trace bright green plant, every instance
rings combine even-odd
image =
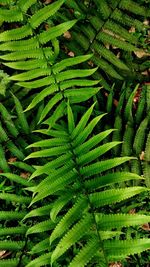
[[[120,132],[114,131],[112,125],[107,120],[104,131],[99,130],[105,122],[105,113],[98,109],[101,103],[96,103],[92,105],[93,99],[100,99],[99,91],[99,77],[103,78],[101,83],[106,85],[106,89],[110,89],[105,79],[103,71],[114,78],[122,80],[134,68],[120,59],[104,45],[108,44],[130,52],[142,48],[136,37],[131,35],[127,30],[134,21],[134,26],[142,30],[143,26],[140,20],[135,20],[127,14],[128,10],[134,15],[135,10],[140,19],[149,14],[146,8],[130,0],[112,1],[72,1],[59,0],[44,7],[41,1],[33,0],[1,0],[0,17],[5,29],[5,22],[15,28],[0,32],[0,49],[3,53],[0,57],[5,67],[11,69],[10,81],[19,87],[12,87],[13,97],[15,104],[16,113],[11,113],[12,99],[6,99],[7,108],[1,103],[0,107],[1,119],[0,129],[1,133],[0,139],[1,143],[0,150],[1,155],[0,166],[4,172],[0,175],[12,189],[11,193],[4,190],[0,193],[0,197],[3,202],[0,218],[5,229],[1,229],[0,249],[7,250],[13,252],[10,259],[0,261],[0,266],[24,266],[28,267],[52,266],[57,267],[61,266],[82,267],[87,265],[106,266],[113,260],[125,260],[127,256],[147,250],[150,246],[150,240],[138,234],[138,229],[134,229],[135,239],[127,233],[134,228],[150,221],[150,217],[143,214],[130,215],[126,212],[122,213],[117,208],[118,203],[122,207],[135,196],[148,193],[148,189],[144,186],[127,186],[130,182],[142,180],[140,175],[125,171],[126,163],[137,162],[133,156],[129,145],[126,141],[133,132],[132,125],[132,103],[137,87],[131,94],[127,102],[125,110],[125,122],[127,126],[124,136],[124,144],[119,136]],[[63,49],[61,36],[72,28],[72,39]],[[120,112],[125,96],[121,95],[116,114],[115,129],[121,120]],[[13,162],[13,168],[8,166],[6,148],[13,156],[17,157],[17,162]],[[71,48],[78,56],[71,58],[65,57],[65,50],[67,46]],[[107,104],[107,113],[111,112],[113,101],[113,91],[110,92]],[[18,169],[22,169],[31,173],[29,181],[21,177]],[[98,69],[86,67],[86,61],[99,67],[103,70],[101,74],[95,73]],[[141,106],[135,119],[139,124],[141,120]],[[68,12],[68,7],[73,9],[73,20]],[[122,157],[117,151],[118,146],[122,146]],[[81,35],[78,36],[78,23],[80,23]],[[19,99],[26,99],[23,108]],[[9,210],[5,210],[7,203],[11,203]],[[88,79],[92,74],[98,80]],[[137,145],[135,140],[134,147],[137,156]],[[118,157],[112,158],[111,150]],[[47,124],[47,128],[41,127],[41,123]],[[83,49],[78,48],[78,41]],[[83,101],[85,106],[80,106]],[[28,163],[24,162],[25,156]]]

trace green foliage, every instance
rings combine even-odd
[[[133,64],[129,64],[125,59],[123,55],[124,50],[129,52],[129,57],[131,57],[133,51],[143,50],[142,45],[137,33],[129,33],[129,29],[134,26],[137,31],[143,31],[143,18],[150,17],[149,9],[141,3],[136,3],[136,1],[125,0],[117,1],[111,1],[107,0],[101,1],[100,0],[86,1],[83,3],[79,3],[82,1],[68,1],[65,2],[66,8],[64,8],[64,13],[58,15],[58,20],[62,19],[66,21],[71,17],[69,10],[71,7],[74,17],[79,19],[79,22],[75,25],[71,31],[72,39],[66,41],[66,45],[70,51],[74,51],[76,55],[86,53],[90,51],[94,54],[92,58],[92,63],[99,67],[99,71],[97,75],[102,78],[101,82],[109,91],[108,79],[106,79],[106,75],[120,80],[128,77],[128,79],[133,79],[138,71],[137,63]],[[118,48],[120,52],[120,56],[118,58],[116,51]]]
[[[138,198],[142,199],[150,193],[145,186],[141,172],[141,152],[145,149],[145,154],[143,166],[147,186],[149,186],[149,138],[148,134],[149,120],[149,94],[148,85],[142,92],[138,107],[133,107],[133,102],[137,93],[139,85],[132,89],[124,84],[118,96],[117,108],[113,108],[116,87],[112,86],[107,101],[99,84],[103,84],[106,90],[110,90],[110,85],[114,79],[119,80],[134,78],[139,71],[145,70],[146,60],[138,69],[136,60],[131,60],[134,51],[143,49],[144,44],[140,42],[138,35],[128,32],[132,25],[140,32],[144,31],[143,19],[149,16],[149,12],[143,3],[139,4],[129,0],[114,1],[108,0],[78,1],[58,0],[49,4],[34,0],[0,0],[0,13],[2,28],[0,35],[0,48],[3,67],[1,83],[0,124],[0,192],[1,205],[0,218],[1,223],[0,236],[0,250],[7,250],[11,253],[8,259],[0,260],[0,266],[24,266],[29,267],[36,266],[73,267],[96,266],[107,267],[110,262],[118,260],[128,260],[127,256],[138,254],[150,248],[150,242],[146,234],[142,232],[141,226],[149,222],[150,217],[145,210],[131,214],[127,213],[135,204],[140,207],[143,203],[139,205]],[[116,53],[115,49],[120,52],[120,56]],[[144,147],[147,137],[146,150]],[[146,110],[142,107],[146,103]],[[67,52],[71,57],[66,57]]]
[[[113,229],[121,230],[126,227],[144,223],[149,220],[149,216],[139,215],[113,214],[105,215],[98,209],[107,205],[111,205],[129,198],[146,190],[144,187],[134,187],[110,189],[109,185],[130,180],[141,179],[139,175],[123,172],[119,173],[115,172],[115,167],[132,159],[128,157],[108,159],[99,161],[99,158],[110,150],[120,142],[112,142],[105,144],[99,144],[108,133],[104,132],[100,133],[103,138],[99,139],[99,135],[96,136],[96,142],[92,144],[92,132],[103,116],[98,116],[89,121],[94,105],[89,108],[76,125],[72,110],[68,103],[68,124],[57,126],[56,135],[53,134],[52,138],[33,144],[32,147],[38,147],[38,143],[41,150],[34,152],[27,157],[27,159],[42,156],[51,157],[51,163],[55,161],[56,157],[58,164],[49,166],[49,171],[47,175],[38,185],[34,187],[34,196],[31,205],[55,195],[52,206],[49,210],[51,219],[50,221],[43,221],[38,225],[33,226],[28,230],[27,234],[44,231],[52,230],[50,237],[50,243],[53,248],[51,258],[51,264],[58,260],[62,265],[63,254],[68,255],[67,252],[74,244],[82,243],[82,246],[71,260],[69,256],[69,266],[84,266],[96,257],[98,261],[102,259],[106,267],[110,259],[118,259],[126,257],[129,248],[125,248],[127,240],[121,243],[124,248],[121,253],[119,246],[115,248],[118,252],[113,250],[113,246],[116,246],[118,239],[110,239],[113,235]],[[55,139],[59,134],[60,130],[66,132],[66,138],[59,138],[59,154],[55,153],[56,145]],[[142,249],[143,240],[139,240],[141,246],[130,251],[131,255],[140,251],[145,250],[144,246],[149,246],[149,240],[146,239]],[[48,164],[37,168],[37,169],[30,178],[32,179],[41,174],[40,168],[44,174]],[[69,158],[63,161],[63,155],[71,154]],[[130,246],[139,241],[130,240]],[[50,249],[49,245],[45,239],[43,244],[47,244],[47,249]],[[93,128],[89,127],[93,121],[96,121]],[[86,256],[86,253],[91,249],[93,253]],[[108,170],[112,170],[113,174],[107,173]],[[67,145],[64,150],[64,140]],[[111,246],[111,251],[109,255],[109,246]],[[81,147],[86,147],[86,155],[84,149]],[[91,143],[91,147],[86,145]],[[107,238],[111,242],[105,241]],[[104,230],[106,230],[104,239]],[[101,251],[98,257],[98,251]],[[106,232],[110,231],[111,235]],[[62,162],[58,160],[62,158]],[[85,260],[82,256],[85,255]],[[67,212],[66,205],[68,206]]]

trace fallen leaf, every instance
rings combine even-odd
[[[141,58],[145,56],[150,56],[150,54],[145,52],[146,51],[140,50],[142,51],[134,51],[134,54],[139,58]]]
[[[28,179],[29,178],[31,174],[28,172],[23,172],[19,175],[23,178]]]
[[[68,54],[68,56],[73,57],[75,56],[74,52],[70,51]]]
[[[112,263],[108,266],[111,267],[123,267],[121,263],[119,262],[115,262],[117,263]]]
[[[71,39],[71,33],[68,31],[66,31],[63,35],[65,39]]]
[[[146,231],[150,231],[150,225],[147,223],[146,223],[142,225],[142,229]]]
[[[2,251],[0,251],[0,258],[2,258],[2,256],[7,252],[4,250]]]
[[[8,159],[8,162],[12,163],[17,161],[17,158],[16,157],[12,157]]]
[[[130,210],[129,213],[130,214],[135,214],[136,213],[136,209],[134,208]]]
[[[145,154],[143,150],[140,155],[140,160],[144,160],[144,154]]]

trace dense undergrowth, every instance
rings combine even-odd
[[[45,266],[61,267],[128,266],[148,266],[150,261],[149,214],[150,160],[150,88],[148,80],[149,66],[148,19],[150,14],[148,1],[120,0],[116,1],[106,0],[81,1],[67,0],[48,1],[28,0],[0,0],[0,21],[1,25],[0,40],[1,61],[0,86],[0,197],[1,201],[0,216],[0,266],[36,267]]]

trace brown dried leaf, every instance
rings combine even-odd
[[[17,161],[17,157],[12,157],[8,159],[8,162],[12,163]]]
[[[145,152],[143,150],[140,155],[140,160],[144,160],[144,158]]]
[[[29,178],[31,174],[28,172],[23,172],[19,175],[23,178],[28,179]]]
[[[150,231],[150,225],[147,223],[146,223],[142,225],[142,229],[146,231]]]
[[[108,266],[111,267],[123,267],[121,263],[119,262],[114,262],[116,263],[112,263]]]
[[[89,59],[88,64],[89,66],[94,67],[94,63],[90,60]]]
[[[130,214],[135,214],[136,213],[136,209],[134,208],[130,210],[129,213]]]
[[[66,31],[63,35],[65,39],[71,39],[71,33],[68,31]]]
[[[2,251],[0,251],[0,258],[2,258],[2,256],[7,252],[4,250]]]
[[[150,54],[145,52],[146,51],[140,50],[142,51],[134,51],[134,54],[139,58],[141,58],[145,56],[150,56]]]
[[[44,1],[44,4],[49,4],[53,2],[53,0],[48,0]]]
[[[133,26],[129,29],[129,33],[135,33],[135,27]]]
[[[73,57],[75,56],[74,52],[70,51],[68,54],[68,56]]]

